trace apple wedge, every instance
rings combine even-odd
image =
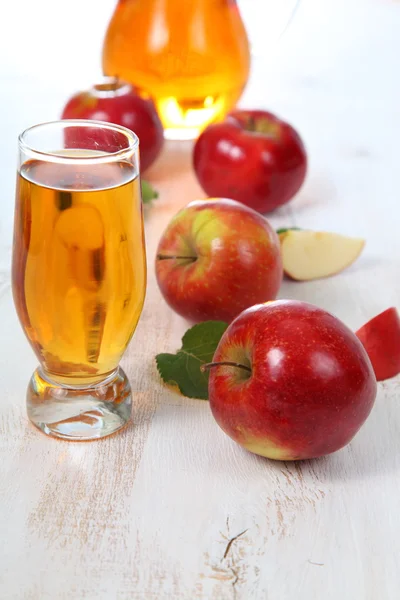
[[[366,350],[372,364],[376,377],[377,381],[382,381],[393,377],[400,373],[400,319],[397,311],[393,306],[378,315],[369,321],[355,333]]]
[[[363,239],[344,236],[336,233],[289,229],[280,235],[283,266],[285,274],[298,281],[306,281],[331,276],[341,271],[353,263],[360,254],[365,244]]]

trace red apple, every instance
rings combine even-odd
[[[256,303],[274,299],[279,289],[282,278],[282,266],[278,236],[265,218],[249,208],[233,200],[211,199],[206,201],[196,201],[189,204],[174,217],[161,238],[158,248],[156,262],[156,276],[161,291],[168,304],[179,314],[192,321],[217,320],[230,321],[244,309]]]
[[[270,212],[289,201],[299,190],[305,178],[307,166],[306,152],[302,141],[295,129],[269,112],[259,110],[247,111],[237,111],[230,114],[224,122],[209,125],[199,137],[194,148],[193,163],[199,181],[206,193],[210,196],[232,198],[262,213]]]
[[[400,373],[400,320],[399,315],[396,309],[392,307],[379,314],[368,322],[356,332],[357,337],[359,338],[367,352],[375,372],[377,381],[380,381],[391,378]]]
[[[104,121],[124,126],[136,133],[140,141],[140,155],[142,172],[146,170],[154,161],[160,152],[163,145],[163,128],[153,103],[151,100],[146,100],[137,95],[130,85],[113,78],[106,78],[106,83],[95,85],[90,89],[76,94],[67,102],[62,114],[62,119],[86,119]],[[82,145],[82,139],[76,140],[76,135],[79,130],[75,130],[72,142],[69,147],[79,146],[88,149],[87,139]],[[105,143],[109,144],[108,150],[113,148],[115,140],[111,138],[107,140],[101,140],[100,149],[104,149]],[[91,138],[87,135],[90,146]],[[78,135],[82,136],[82,128]]]
[[[248,450],[262,456],[280,460],[308,459],[325,455],[338,450],[350,442],[370,413],[376,396],[376,380],[368,355],[357,337],[339,320],[324,310],[307,303],[291,300],[281,300],[249,308],[236,318],[225,332],[218,346],[210,369],[209,396],[211,410],[220,427],[234,440]]]

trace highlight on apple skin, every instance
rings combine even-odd
[[[276,233],[265,218],[255,211],[236,201],[225,199],[210,199],[191,202],[173,218],[159,241],[156,259],[156,276],[161,292],[171,308],[190,321],[220,320],[229,322],[246,308],[255,304],[275,299],[281,283],[283,274],[279,239]]]
[[[209,369],[209,398],[212,414],[224,432],[244,448],[258,455],[279,460],[295,460],[315,458],[334,452],[348,444],[366,420],[374,404],[377,386],[373,369],[365,349],[352,331],[333,315],[311,304],[292,300],[281,300],[252,307],[240,314],[230,325],[221,339]]]

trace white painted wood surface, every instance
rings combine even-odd
[[[57,117],[65,98],[75,86],[67,49],[51,48],[50,75],[43,63],[36,64],[34,46],[49,27],[32,13],[32,5],[45,7],[45,1],[17,3],[1,37],[1,147],[0,308],[1,330],[0,361],[0,597],[5,600],[195,600],[395,600],[399,599],[400,378],[379,385],[378,400],[369,420],[350,446],[328,458],[296,464],[274,463],[246,453],[227,438],[214,423],[206,402],[187,400],[162,386],[155,371],[154,354],[176,349],[186,324],[164,305],[154,281],[153,264],[156,242],[172,215],[187,202],[202,195],[190,168],[190,144],[169,145],[149,175],[162,194],[160,200],[145,212],[150,284],[143,316],[123,363],[135,391],[134,425],[121,434],[99,442],[83,444],[49,440],[27,424],[23,395],[35,361],[15,318],[10,292],[9,267],[17,132],[33,122]],[[300,284],[285,282],[279,296],[305,299],[329,309],[354,328],[390,304],[400,306],[400,187],[399,180],[400,94],[398,70],[400,51],[400,3],[390,0],[304,0],[291,27],[274,52],[255,60],[252,79],[242,104],[265,106],[292,121],[303,135],[310,155],[310,171],[305,187],[291,205],[272,216],[273,225],[294,224],[365,236],[368,242],[364,253],[354,267],[329,280]],[[76,23],[73,45],[85,29],[79,19],[98,11],[98,1],[70,1],[62,22]],[[87,71],[102,39],[92,32],[93,40],[76,74],[77,87],[97,74]],[[17,44],[16,17],[18,12],[26,14],[20,52],[3,52],[6,42]],[[93,27],[95,32],[105,26],[114,2],[106,0]],[[50,1],[54,18],[63,11]]]

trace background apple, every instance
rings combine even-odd
[[[274,459],[291,460],[314,458],[339,450],[350,441],[370,414],[376,395],[376,379],[367,354],[359,340],[341,321],[318,307],[300,301],[282,300],[253,307],[242,313],[227,329],[218,346],[210,369],[209,396],[211,410],[220,427],[233,439],[251,452]]]
[[[282,266],[278,236],[263,216],[239,203],[231,200],[211,199],[206,201],[196,201],[189,204],[174,217],[160,240],[156,260],[156,276],[161,291],[168,304],[179,314],[192,321],[217,320],[230,321],[244,309],[256,303],[274,299],[279,289],[282,278]]]
[[[211,125],[205,129],[195,144],[193,159],[194,168],[201,186],[209,196],[232,198],[262,213],[270,212],[289,201],[299,190],[305,178],[307,167],[307,158],[303,143],[295,129],[272,114],[261,110],[245,111],[238,110],[230,114],[224,122]]]
[[[131,86],[114,78],[106,78],[104,83],[95,85],[91,89],[77,93],[67,102],[62,114],[62,119],[86,119],[104,121],[124,126],[136,133],[140,141],[140,156],[142,173],[152,164],[160,152],[163,145],[163,128],[153,102],[142,98],[136,94]],[[85,139],[76,139],[77,135],[82,137],[82,129],[72,131],[73,139],[68,140],[71,148],[78,144],[81,148],[88,148],[92,140],[93,134]],[[118,141],[109,136],[110,139],[100,139],[100,149],[112,149],[114,144],[119,150]]]

